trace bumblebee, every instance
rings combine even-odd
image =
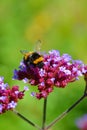
[[[43,61],[44,59],[42,55],[41,55],[37,52],[33,52],[21,51],[22,54],[24,54],[24,56],[23,60],[25,65],[28,66],[32,65],[37,67],[42,68],[44,64]]]

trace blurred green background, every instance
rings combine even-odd
[[[20,54],[20,50],[33,50],[35,46],[35,42],[39,39],[43,42],[41,50],[43,51],[47,51],[51,49],[55,49],[60,50],[61,54],[68,53],[72,55],[73,59],[79,59],[87,63],[87,0],[0,0],[0,75],[5,77],[5,82],[8,82],[11,86],[15,84],[20,85],[22,90],[24,84],[20,81],[12,81],[13,70],[19,66],[19,63],[23,56]],[[56,117],[64,111],[80,97],[83,93],[85,84],[82,77],[80,80],[74,83],[70,84],[64,89],[55,89],[53,93],[52,92],[48,98],[47,115],[47,124],[49,123]],[[29,93],[28,91],[24,99],[25,100],[20,101],[17,107],[17,110],[28,118],[40,125],[41,125],[42,113],[43,100],[39,101],[32,97],[30,97],[30,93],[33,89],[32,86]],[[87,112],[87,101],[86,99],[76,107],[73,111],[69,113],[69,115],[55,125],[49,130],[77,130],[75,123],[76,118],[81,116]],[[10,130],[36,130],[34,128],[22,120],[13,113],[9,111],[8,112],[0,116],[0,129],[5,130],[9,129]]]

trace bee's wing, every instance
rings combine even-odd
[[[34,49],[35,52],[40,52],[42,43],[41,40],[37,40],[39,41],[36,41]]]

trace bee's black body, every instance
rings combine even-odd
[[[31,53],[26,53],[24,57],[24,61],[25,65],[30,66],[31,65],[36,66],[40,68],[42,68],[44,64],[43,61],[43,57],[39,54],[36,52],[29,52]]]

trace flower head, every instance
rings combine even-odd
[[[87,130],[87,114],[77,120],[76,123],[77,127],[81,130]]]
[[[84,80],[85,80],[87,86],[87,65],[85,65],[83,71],[84,76]]]
[[[11,89],[7,83],[4,83],[4,78],[2,77],[0,77],[0,114],[1,114],[7,111],[7,110],[11,110],[15,108],[17,105],[17,103],[19,99],[23,99],[24,94],[25,90],[25,88],[23,91],[19,91],[19,87],[17,86],[13,86]]]
[[[24,61],[22,61],[20,66],[19,69],[14,71],[14,77],[12,78],[19,80],[25,80],[32,85],[37,86],[37,87],[39,91],[40,92],[36,93],[36,97],[39,99],[41,98],[45,98],[53,91],[54,87],[54,86],[64,88],[68,83],[73,82],[78,79],[79,76],[82,76],[84,67],[82,62],[78,60],[73,60],[70,55],[66,54],[63,54],[61,57],[59,51],[55,50],[50,50],[48,54],[44,54],[43,57],[43,65],[42,67],[34,66],[33,64],[27,65],[26,65]]]

